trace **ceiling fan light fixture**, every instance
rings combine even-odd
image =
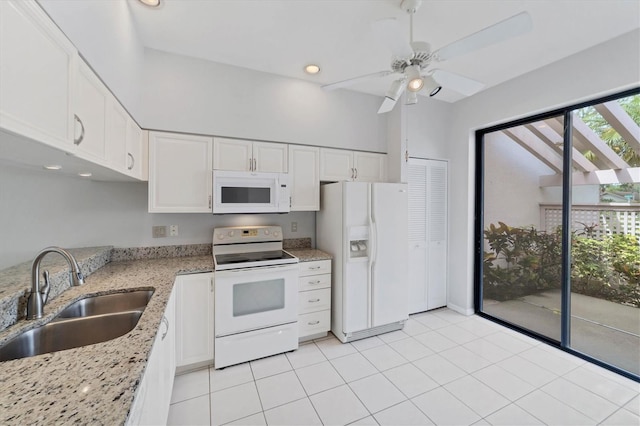
[[[408,66],[405,71],[408,81],[407,89],[412,92],[417,92],[421,90],[424,85],[424,81],[420,73],[420,67],[417,65]]]
[[[424,79],[424,88],[425,92],[427,92],[429,97],[433,97],[441,91],[442,87],[439,83],[438,84],[432,76],[426,76]]]
[[[418,100],[418,97],[416,92],[407,92],[406,103],[406,105],[413,105],[417,104]]]
[[[387,92],[386,91],[385,97],[390,99],[394,101],[394,102],[398,100],[402,93],[404,89],[404,79],[400,79],[393,82]]]

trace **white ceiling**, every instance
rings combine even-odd
[[[146,47],[270,73],[326,84],[390,68],[391,54],[386,47],[378,42],[371,30],[373,20],[396,16],[409,39],[409,16],[399,8],[400,0],[162,0],[161,8],[151,9],[143,6],[135,0],[130,1],[139,36]],[[458,73],[482,82],[490,87],[640,27],[640,0],[425,0],[416,15],[414,22],[414,40],[429,42],[434,50],[522,11],[528,11],[533,21],[533,31],[502,43],[438,64],[438,68]],[[351,90],[383,96],[393,78],[385,77],[353,85]],[[320,75],[308,76],[301,70],[306,63],[318,63],[322,69]],[[452,90],[443,90],[437,99],[454,102],[463,97]]]

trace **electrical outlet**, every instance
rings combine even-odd
[[[291,232],[297,232],[297,222],[291,222]]]
[[[152,229],[152,237],[155,238],[163,238],[167,236],[167,231],[166,226],[153,226]]]
[[[170,225],[169,228],[169,236],[173,237],[179,235],[178,230],[178,225]]]

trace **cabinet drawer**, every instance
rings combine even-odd
[[[324,275],[302,276],[299,279],[299,291],[316,290],[318,289],[329,288],[331,287],[331,274],[322,274]]]
[[[325,288],[327,289],[312,290],[299,293],[298,306],[298,313],[303,314],[323,310],[330,309],[331,303],[331,288]]]
[[[303,262],[299,263],[299,274],[302,278],[302,276],[307,276],[321,274],[326,274],[331,272],[331,260],[320,260],[322,261],[317,261]]]
[[[299,334],[299,338],[303,338],[307,336],[325,332],[330,330],[330,325],[331,311],[329,310],[300,315],[298,316]]]

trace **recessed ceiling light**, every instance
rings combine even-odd
[[[309,64],[304,67],[304,71],[308,74],[314,75],[320,72],[320,67],[317,65],[313,64]]]
[[[160,4],[160,0],[137,0],[139,1],[143,4],[150,7],[158,7]]]
[[[88,172],[82,172],[78,173],[78,176],[83,177],[91,177],[92,175],[92,173]]]
[[[62,166],[58,165],[44,165],[43,168],[47,170],[58,170],[62,169]]]

